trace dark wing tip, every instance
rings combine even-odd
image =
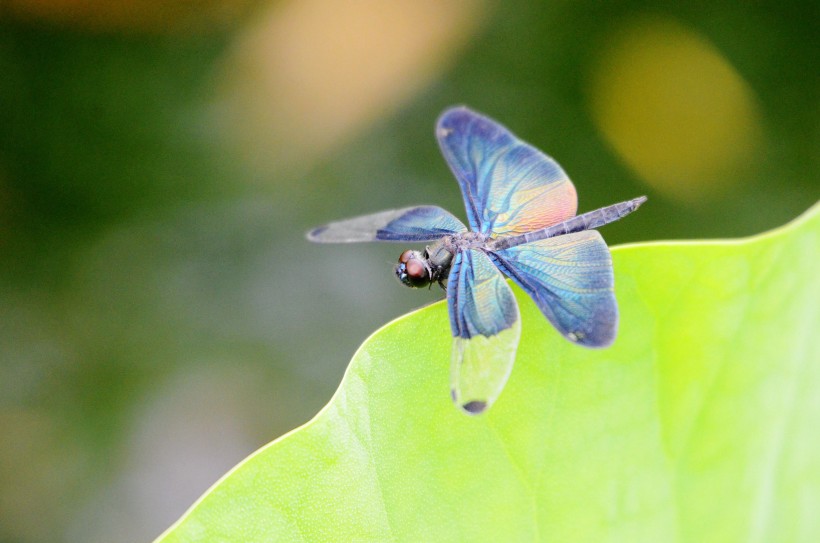
[[[616,338],[617,334],[617,314],[612,320],[608,326],[601,326],[584,332],[580,331],[563,333],[564,337],[574,343],[593,349],[599,349],[606,348],[612,345]]]
[[[321,236],[328,228],[328,226],[322,226],[309,231],[306,234],[306,238],[310,241],[317,242],[321,242]]]
[[[474,400],[461,405],[462,409],[467,413],[471,415],[477,415],[483,413],[487,409],[488,405],[486,401]]]
[[[613,335],[596,338],[585,338],[580,340],[569,338],[570,340],[590,349],[601,349],[610,347],[614,342],[616,338],[614,334]]]
[[[488,408],[488,404],[486,401],[478,400],[472,400],[459,406],[466,414],[473,415],[477,415],[483,413]],[[451,397],[454,403],[458,404],[458,395],[455,389],[451,389]]]

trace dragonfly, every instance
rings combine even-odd
[[[507,277],[529,295],[548,321],[569,341],[592,349],[612,345],[618,328],[618,310],[614,290],[614,274],[610,251],[597,229],[632,213],[647,199],[643,196],[577,215],[577,193],[566,173],[555,160],[513,135],[506,127],[483,115],[462,106],[448,109],[437,120],[436,136],[442,152],[461,189],[470,229],[445,209],[431,205],[405,207],[333,222],[307,232],[308,240],[321,243],[346,243],[371,241],[429,243],[424,250],[403,250],[394,269],[397,277],[406,287],[421,288],[437,283],[445,289],[452,337],[450,384],[452,401],[468,415],[484,413],[499,397],[511,373],[521,333],[521,315]]]

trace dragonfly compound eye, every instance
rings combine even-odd
[[[399,263],[396,267],[395,272],[400,281],[407,286],[417,288],[423,287],[429,285],[431,281],[430,275],[426,265],[423,261],[410,251],[405,251],[400,258]]]
[[[406,264],[413,256],[414,251],[413,251],[409,249],[403,252],[400,256],[398,261],[402,264]]]

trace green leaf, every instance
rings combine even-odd
[[[312,421],[258,451],[217,482],[160,541],[648,541],[820,541],[820,374],[818,250],[820,246],[820,206],[802,218],[771,233],[739,241],[656,243],[626,246],[613,250],[621,318],[619,338],[609,350],[586,350],[561,339],[522,291],[515,291],[521,306],[523,330],[518,359],[506,390],[487,415],[472,418],[461,413],[450,401],[448,387],[450,337],[445,303],[438,303],[398,319],[372,335],[357,352],[335,397]]]

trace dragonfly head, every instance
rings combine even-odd
[[[404,285],[414,288],[420,288],[430,285],[432,281],[431,270],[427,260],[420,251],[406,250],[400,255],[398,263],[395,268],[395,273],[398,278]]]

